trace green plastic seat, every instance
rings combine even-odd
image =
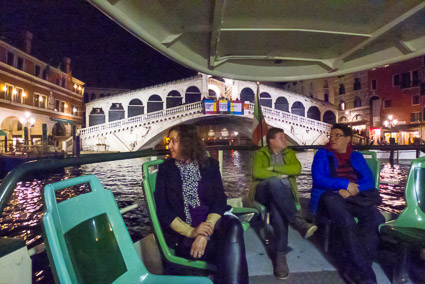
[[[56,283],[212,283],[208,278],[199,277],[153,275],[149,273],[137,253],[126,227],[112,193],[104,189],[95,175],[88,175],[58,182],[45,186],[44,197],[46,213],[43,219],[43,231],[46,248]],[[76,185],[87,183],[91,186],[91,192],[57,203],[55,191]]]
[[[381,164],[379,160],[378,160],[376,156],[376,152],[370,151],[361,151],[361,152],[365,159],[369,167],[370,168],[375,179],[375,188],[379,189]],[[332,222],[331,220],[323,216],[320,216],[322,217],[316,219],[316,223],[325,225],[324,226],[324,252],[328,252],[329,248],[329,244],[330,234]],[[358,222],[358,218],[355,218],[355,221]]]
[[[405,190],[406,207],[397,219],[389,221],[384,224],[380,225],[379,230],[382,236],[390,238],[400,243],[400,248],[401,252],[399,254],[400,260],[396,263],[400,263],[394,267],[393,279],[393,283],[411,283],[409,278],[408,269],[408,258],[410,249],[415,248],[425,248],[425,156],[412,161],[412,163]]]
[[[142,165],[143,173],[143,188],[148,206],[148,210],[150,215],[154,232],[157,242],[164,257],[169,262],[178,265],[199,269],[203,270],[216,271],[216,265],[204,261],[187,259],[176,255],[173,249],[168,246],[163,235],[162,229],[157,216],[154,196],[156,181],[156,173],[155,167],[163,162],[163,160],[155,160],[153,161],[147,162]],[[233,213],[238,214],[242,214],[259,213],[255,209],[249,208],[233,208]],[[245,231],[249,226],[249,222],[242,222],[242,225]]]

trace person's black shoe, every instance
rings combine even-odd
[[[287,263],[286,257],[286,253],[284,252],[277,252],[275,261],[274,270],[274,274],[276,278],[283,280],[287,279],[289,276],[289,269]]]
[[[294,219],[292,223],[294,228],[300,233],[302,237],[306,239],[310,237],[316,232],[317,228],[317,226],[313,224],[309,223],[303,218],[301,216],[297,215]]]

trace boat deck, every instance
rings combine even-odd
[[[290,228],[289,231],[289,242],[290,250],[287,255],[287,259],[290,272],[289,278],[285,280],[285,283],[345,283],[333,264],[331,258],[320,249],[323,245],[319,234],[312,237],[311,240],[304,240],[297,232]],[[259,237],[258,231],[259,225],[254,222],[252,226],[244,234],[247,253],[247,257],[250,279],[250,283],[282,283],[283,281],[274,277],[272,259],[274,258],[273,245],[273,240],[267,247]],[[378,263],[374,263],[373,266],[377,279],[378,283],[391,283],[384,271]]]

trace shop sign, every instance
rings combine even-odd
[[[213,100],[204,100],[204,113],[207,114],[227,114],[242,115],[243,111],[244,104],[240,101],[233,101],[221,100],[217,101]]]

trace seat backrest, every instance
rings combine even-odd
[[[135,273],[147,277],[149,273],[138,256],[114,198],[112,192],[103,188],[96,176],[88,175],[58,182],[45,186],[44,198],[46,213],[43,219],[44,238],[46,247],[57,283],[107,283],[118,282],[125,283],[134,282]],[[77,185],[86,183],[90,185],[91,191],[58,203],[56,199],[55,191]]]
[[[425,162],[425,157],[421,157],[412,161],[412,163],[407,182],[405,190],[406,207],[400,215],[396,220],[397,226],[419,228],[425,230]]]
[[[361,151],[368,165],[372,172],[375,179],[375,188],[379,189],[380,177],[380,173],[381,165],[379,160],[377,159],[376,152],[370,151]]]
[[[205,269],[213,271],[215,270],[215,267],[209,264],[204,261],[194,260],[189,260],[175,255],[173,250],[169,248],[165,240],[163,233],[156,211],[156,206],[154,196],[155,189],[156,183],[156,178],[157,172],[154,168],[163,162],[163,160],[153,160],[155,161],[146,162],[142,165],[143,177],[143,188],[146,201],[148,205],[148,211],[151,219],[152,225],[157,242],[162,253],[165,258],[170,262],[175,263],[181,265],[188,266],[200,269]]]

